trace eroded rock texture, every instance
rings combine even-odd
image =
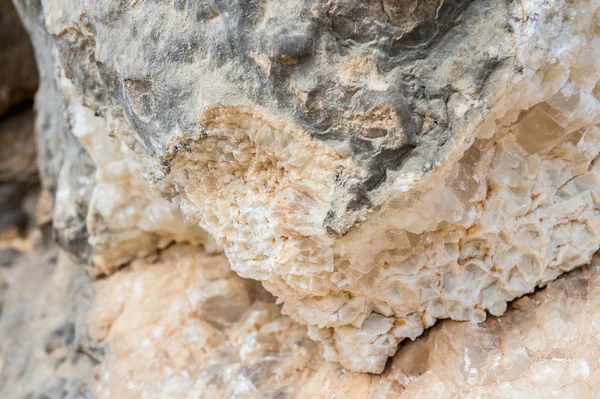
[[[600,347],[599,331],[600,271],[597,257],[591,265],[570,273],[536,293],[513,302],[510,311],[500,318],[490,317],[480,325],[444,320],[413,342],[409,342],[394,356],[381,376],[349,372],[337,364],[323,359],[320,345],[309,338],[305,328],[282,314],[274,299],[259,284],[240,278],[231,271],[224,255],[207,254],[197,247],[176,245],[144,260],[138,260],[105,279],[94,280],[85,275],[82,265],[73,264],[65,254],[39,241],[39,233],[33,232],[21,243],[1,241],[2,249],[28,244],[27,251],[0,268],[0,276],[6,279],[0,297],[5,298],[0,320],[0,396],[7,399],[36,398],[291,398],[482,398],[524,397],[593,398],[599,395],[600,375],[597,358]]]
[[[3,115],[13,107],[12,114],[24,109],[23,103],[28,103],[33,97],[38,85],[38,78],[32,46],[27,34],[11,1],[3,1],[0,5],[0,115]]]
[[[588,263],[600,244],[599,177],[596,159],[600,150],[599,110],[600,32],[597,0],[503,2],[484,0],[454,2],[420,1],[197,1],[152,2],[132,1],[15,1],[34,41],[42,81],[36,102],[44,189],[57,194],[52,219],[61,246],[92,266],[97,274],[108,274],[124,263],[176,241],[211,244],[206,231],[216,238],[238,275],[261,281],[265,288],[284,302],[283,311],[308,327],[310,336],[325,345],[324,356],[351,370],[380,373],[402,339],[416,337],[441,318],[483,322],[487,311],[498,316],[505,311],[507,302],[551,281],[561,273]]]
[[[304,328],[281,314],[273,299],[259,286],[232,274],[223,255],[209,255],[189,246],[173,246],[151,261],[136,261],[129,267],[104,280],[95,283],[95,299],[88,317],[90,336],[103,342],[106,356],[98,366],[90,390],[99,398],[328,398],[366,399],[371,398],[544,398],[548,397],[593,398],[600,393],[600,370],[597,359],[600,348],[599,330],[600,272],[597,258],[593,264],[550,284],[541,292],[516,300],[503,318],[490,317],[481,325],[444,321],[414,342],[409,343],[392,359],[382,376],[348,372],[336,364],[323,360],[320,346],[309,339]]]

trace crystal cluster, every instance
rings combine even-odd
[[[492,113],[481,126],[463,157],[451,165],[444,179],[433,186],[407,196],[398,195],[369,220],[335,244],[334,255],[335,272],[330,276],[341,291],[324,300],[284,308],[297,319],[310,320],[309,333],[326,344],[325,358],[339,361],[349,369],[377,372],[382,370],[387,356],[393,354],[399,340],[416,337],[442,317],[482,323],[486,318],[486,311],[496,316],[504,313],[508,302],[554,279],[563,272],[588,263],[600,244],[600,171],[596,160],[600,151],[600,99],[599,18],[580,10],[570,14],[577,22],[579,49],[533,73],[529,82],[520,82],[492,107]],[[545,18],[555,15],[553,9]]]
[[[595,161],[600,151],[598,72],[598,3],[581,2],[569,7],[542,8],[535,38],[523,29],[517,62],[524,69],[523,75],[507,77],[506,88],[489,99],[490,112],[456,156],[436,165],[431,175],[411,184],[401,172],[396,174],[386,202],[365,221],[338,239],[325,234],[319,227],[333,199],[325,188],[335,169],[352,170],[348,160],[334,156],[318,143],[307,142],[291,128],[251,110],[223,107],[212,109],[202,119],[206,138],[173,159],[171,179],[182,194],[184,213],[216,236],[240,276],[261,280],[267,289],[285,301],[284,313],[309,326],[310,337],[325,343],[325,357],[355,371],[381,372],[388,357],[394,354],[400,340],[416,337],[442,317],[483,323],[487,313],[503,315],[508,302],[556,278],[560,273],[588,263],[600,244],[599,173]],[[571,48],[538,48],[545,40],[571,41]],[[310,158],[317,151],[321,157]]]

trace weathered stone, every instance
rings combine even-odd
[[[402,339],[416,337],[442,317],[483,323],[487,313],[502,315],[509,301],[546,284],[563,272],[588,263],[600,244],[598,200],[600,185],[596,158],[600,152],[598,34],[598,0],[501,2],[478,0],[464,2],[278,1],[157,2],[16,0],[34,42],[42,81],[36,104],[44,189],[56,193],[53,221],[60,244],[102,274],[173,241],[208,242],[199,226],[214,236],[239,275],[258,280],[284,303],[283,312],[309,327],[309,335],[325,344],[324,356],[351,370],[380,373]]]
[[[505,316],[488,318],[482,325],[443,320],[414,342],[406,342],[381,375],[356,374],[323,359],[320,345],[309,339],[305,328],[282,314],[274,299],[257,284],[232,273],[224,256],[207,254],[197,247],[174,245],[150,259],[139,259],[106,279],[92,280],[63,254],[56,257],[57,249],[34,246],[28,254],[25,248],[9,269],[0,268],[0,304],[5,298],[0,318],[0,396],[8,399],[28,397],[86,398],[255,397],[365,398],[552,397],[596,398],[600,384],[597,356],[600,346],[598,326],[600,293],[600,260],[596,257],[591,265],[569,273],[537,292],[513,302]]]
[[[491,317],[479,325],[446,320],[433,327],[426,335],[406,344],[390,362],[381,376],[348,372],[337,365],[323,360],[320,347],[308,338],[305,329],[281,314],[271,298],[256,285],[241,279],[231,272],[223,256],[209,256],[192,247],[173,246],[160,254],[155,262],[135,261],[132,266],[96,283],[96,297],[89,316],[90,334],[106,344],[106,358],[98,366],[91,390],[99,398],[231,397],[332,398],[364,399],[371,398],[455,398],[558,397],[591,398],[597,396],[600,382],[597,354],[600,349],[599,328],[597,323],[600,295],[600,269],[597,257],[592,265],[569,274],[533,295],[516,300],[503,318]],[[232,316],[232,322],[214,323],[215,314],[225,318]]]

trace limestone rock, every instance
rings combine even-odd
[[[230,270],[225,256],[207,254],[197,247],[176,244],[152,257],[137,260],[107,278],[93,280],[54,247],[42,247],[32,231],[30,253],[24,247],[8,266],[0,267],[0,303],[4,299],[0,320],[0,397],[5,398],[151,398],[197,397],[202,398],[253,398],[258,397],[346,399],[388,398],[572,397],[593,398],[599,394],[600,380],[597,358],[599,350],[600,259],[596,257],[590,265],[569,273],[537,292],[513,302],[504,317],[489,317],[484,323],[474,324],[443,320],[426,334],[404,345],[380,375],[349,372],[337,364],[323,359],[320,345],[309,339],[305,328],[282,314],[274,299],[256,283],[242,279]]]
[[[97,367],[90,389],[97,398],[169,398],[176,397],[219,398],[254,398],[259,397],[347,399],[388,398],[455,398],[558,397],[593,398],[599,394],[600,378],[597,356],[600,350],[600,336],[597,323],[600,295],[600,259],[596,257],[593,265],[571,273],[533,295],[516,300],[503,318],[491,317],[479,325],[446,320],[433,327],[427,335],[407,344],[391,361],[381,376],[348,372],[336,364],[323,360],[320,347],[309,339],[304,328],[281,314],[273,299],[258,286],[233,274],[222,255],[206,255],[196,248],[175,245],[164,251],[152,262],[136,260],[131,266],[95,284],[95,298],[88,317],[90,336],[104,343],[105,358]]]
[[[82,106],[72,85],[67,79],[59,81],[59,88],[64,100],[65,117],[70,129],[68,134],[74,135],[64,154],[57,181],[56,196],[53,217],[53,225],[63,247],[77,254],[80,260],[90,263],[95,274],[109,274],[117,267],[139,256],[143,256],[167,245],[174,240],[199,244],[213,242],[198,225],[185,222],[175,199],[167,200],[154,193],[142,176],[141,167],[130,152],[115,139],[110,137],[102,118],[96,117],[90,109]]]
[[[497,2],[486,0],[451,2],[291,1],[263,2],[246,0],[149,2],[131,1],[15,0],[34,42],[42,82],[36,103],[44,189],[56,193],[53,221],[61,245],[105,275],[132,259],[175,241],[207,242],[205,230],[216,238],[237,274],[261,281],[265,288],[284,302],[283,311],[308,327],[310,336],[325,345],[324,356],[351,370],[379,373],[402,340],[416,337],[441,318],[484,322],[487,311],[496,316],[505,312],[507,302],[548,283],[563,272],[588,263],[600,244],[599,179],[600,123],[600,33],[597,0]]]
[[[127,148],[112,136],[103,119],[81,103],[81,99],[70,80],[61,75],[55,77],[54,72],[62,70],[54,61],[54,50],[43,26],[29,25],[33,39],[40,41],[36,47],[41,80],[36,102],[37,115],[36,130],[38,134],[38,154],[42,187],[51,205],[52,224],[56,238],[60,245],[80,263],[88,265],[92,273],[99,275],[107,274],[136,257],[148,254],[171,243],[174,239],[200,244],[204,243],[213,250],[218,250],[209,236],[198,226],[184,221],[177,203],[154,193],[142,176],[141,167]],[[33,5],[28,4],[30,13],[36,9]]]
[[[320,363],[318,344],[309,339],[304,328],[281,314],[272,297],[257,283],[239,278],[230,268],[224,255],[208,255],[193,247],[173,246],[159,254],[153,263],[137,259],[129,267],[95,284],[96,299],[88,317],[91,338],[105,343],[106,359],[98,366],[96,382],[90,387],[97,398],[172,397],[289,397],[300,390],[312,363]]]

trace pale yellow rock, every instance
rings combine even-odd
[[[314,363],[320,363],[317,345],[306,336],[305,329],[281,314],[272,297],[254,282],[241,279],[231,270],[224,256],[206,254],[197,248],[176,246],[161,252],[153,263],[139,261],[96,284],[96,300],[88,316],[90,336],[107,344],[107,354],[104,362],[98,366],[96,383],[91,391],[99,398],[176,398],[259,397],[299,391]]]

